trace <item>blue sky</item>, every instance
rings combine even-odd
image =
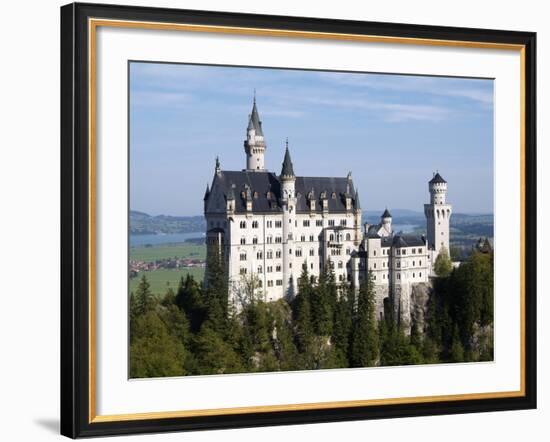
[[[197,215],[202,213],[202,200],[206,183],[212,180],[215,157],[220,156],[222,170],[242,170],[246,164],[243,146],[254,90],[267,144],[266,168],[279,174],[287,136],[296,174],[310,176],[346,176],[350,170],[359,189],[363,210],[377,210],[386,207],[421,211],[428,198],[427,183],[436,169],[449,182],[448,199],[456,212],[492,213],[493,209],[493,80],[311,71],[144,63],[131,62],[130,67],[130,208],[152,214]]]

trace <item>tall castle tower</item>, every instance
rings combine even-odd
[[[443,179],[439,173],[435,173],[433,177],[429,182],[430,204],[424,204],[424,210],[427,221],[427,233],[428,247],[435,251],[433,256],[434,262],[443,247],[448,253],[450,253],[449,242],[450,218],[452,214],[452,206],[446,203],[447,186],[447,182]]]
[[[262,129],[262,124],[258,113],[255,95],[254,98],[252,112],[249,117],[249,123],[247,129],[247,137],[244,143],[244,147],[247,158],[246,170],[251,171],[265,171],[264,154],[265,154],[266,146]]]
[[[283,287],[285,295],[292,297],[295,293],[296,283],[296,278],[292,275],[295,273],[293,267],[293,257],[292,253],[294,242],[294,236],[293,232],[295,223],[296,213],[296,202],[295,185],[296,177],[294,173],[293,166],[290,156],[287,139],[284,159],[280,176],[281,188],[281,199],[283,211],[283,272]]]

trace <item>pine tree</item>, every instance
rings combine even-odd
[[[328,336],[332,333],[333,311],[336,303],[337,293],[337,288],[335,282],[334,274],[328,265],[320,275],[318,286],[312,288],[310,283],[308,289],[310,293],[311,313],[315,334],[321,336]]]
[[[373,275],[369,272],[368,278],[360,287],[358,299],[357,311],[352,335],[351,358],[351,365],[357,367],[374,366],[378,360],[379,339],[376,319]]]
[[[207,262],[206,285],[205,296],[206,318],[209,322],[209,326],[215,331],[223,334],[226,330],[227,326],[228,310],[228,290],[225,273],[223,258],[220,253],[211,253],[208,257]]]
[[[136,316],[140,316],[143,315],[154,307],[155,300],[150,289],[150,284],[147,279],[145,275],[143,275],[137,288],[135,294],[135,299],[133,304],[134,310],[133,314]]]
[[[451,272],[453,268],[452,263],[447,250],[445,247],[442,247],[436,259],[434,266],[434,271],[438,277],[444,277],[448,276]]]
[[[314,359],[312,346],[314,341],[314,334],[311,311],[311,303],[310,301],[312,289],[307,269],[304,269],[298,281],[299,292],[293,302],[293,314],[296,333],[296,345],[303,361],[303,368],[311,368],[313,358]]]
[[[349,367],[350,338],[352,327],[352,318],[354,302],[354,296],[353,289],[348,285],[342,293],[337,302],[335,307],[332,340],[335,350],[335,363],[337,367]]]

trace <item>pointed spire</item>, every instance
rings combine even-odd
[[[384,212],[381,217],[382,218],[392,218],[392,216],[388,210],[386,206],[386,208]]]
[[[210,192],[209,184],[207,182],[206,190],[204,196],[204,200],[208,199]]]
[[[446,182],[441,175],[440,175],[438,171],[433,175],[433,177],[429,182],[430,184],[439,183],[446,183]]]
[[[218,174],[221,172],[221,168],[220,161],[218,156],[216,156],[215,165],[215,173]]]
[[[356,188],[355,197],[355,207],[357,210],[361,209],[360,204],[359,193],[357,189]]]
[[[288,142],[288,137],[286,140],[286,147],[284,159],[282,166],[281,176],[286,177],[295,177],[293,167],[289,151]]]
[[[257,108],[256,101],[256,93],[254,88],[254,93],[252,113],[250,114],[249,119],[248,130],[254,129],[256,133],[256,135],[263,136],[262,125]]]

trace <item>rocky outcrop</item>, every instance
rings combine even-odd
[[[420,332],[423,333],[427,324],[427,318],[428,304],[432,291],[432,287],[430,283],[419,283],[411,285],[410,308],[410,312],[411,324],[416,324]]]

